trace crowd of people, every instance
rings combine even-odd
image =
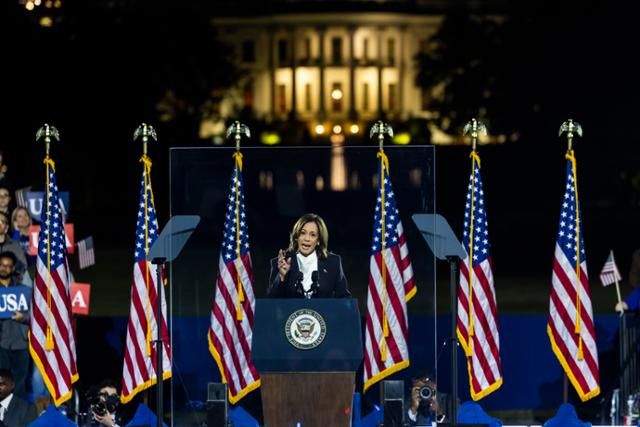
[[[52,402],[42,376],[30,357],[28,342],[30,311],[27,306],[26,309],[7,313],[5,318],[0,318],[0,427],[25,427],[38,417]],[[27,208],[18,204],[7,175],[7,166],[3,163],[4,155],[0,150],[0,292],[4,290],[28,289],[29,296],[35,279],[36,256],[30,254],[30,230],[34,221]],[[117,383],[112,380],[105,380],[88,389],[85,398],[88,407],[82,418],[82,426],[115,426],[124,425],[118,412],[119,392]]]
[[[46,388],[31,359],[28,350],[29,308],[21,306],[19,310],[6,313],[5,317],[0,319],[0,422],[5,426],[23,426],[32,421],[50,402],[49,395],[41,392]],[[3,161],[4,154],[0,151],[0,290],[14,291],[23,288],[28,288],[28,296],[33,283],[35,268],[35,256],[30,255],[29,238],[29,230],[33,221],[26,207],[16,205],[7,175],[7,168]],[[37,406],[30,402],[36,400]]]

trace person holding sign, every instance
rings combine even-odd
[[[631,266],[629,274],[629,279],[630,285],[635,289],[623,300],[621,300],[618,289],[618,302],[615,306],[615,311],[619,312],[630,311],[640,311],[640,248],[633,253],[632,258]],[[603,285],[607,285],[603,280]],[[617,280],[615,285],[618,286]]]
[[[26,381],[29,368],[29,359],[27,339],[28,333],[30,288],[15,282],[15,274],[16,257],[12,252],[4,251],[0,255],[0,368],[8,369],[13,373],[15,380],[15,395],[26,399]]]
[[[25,254],[19,242],[13,240],[9,237],[8,233],[10,225],[10,220],[9,215],[1,211],[0,212],[0,253],[5,252],[11,252],[15,255],[14,259],[16,260],[15,264],[15,270],[18,275],[18,281],[24,284],[23,277],[26,270],[27,262]],[[27,278],[27,284],[31,284],[30,278]]]

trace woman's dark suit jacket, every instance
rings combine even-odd
[[[340,256],[330,253],[326,259],[322,259],[318,254],[318,281],[319,291],[311,297],[315,298],[339,298],[351,296],[347,286],[347,281],[342,268]],[[277,264],[278,258],[271,259],[271,268],[269,280],[269,288],[267,292],[267,296],[273,298],[303,298],[296,291],[295,287],[299,269],[295,254],[292,258],[291,267],[283,282],[280,281]]]

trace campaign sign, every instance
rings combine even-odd
[[[0,319],[11,318],[17,311],[24,312],[29,311],[31,300],[31,288],[24,286],[14,286],[8,287],[0,286]]]
[[[37,222],[41,222],[42,207],[43,207],[44,192],[26,192],[25,199],[26,197],[26,206],[32,219]],[[64,217],[68,217],[70,198],[69,192],[58,192],[61,209]]]
[[[90,299],[91,285],[87,283],[80,283],[72,282],[70,292],[71,290],[71,297],[72,313],[77,314],[88,315]]]
[[[33,256],[37,255],[38,247],[38,239],[41,227],[38,225],[32,225],[30,229],[29,235],[29,239],[30,245],[29,254]],[[64,226],[65,232],[67,253],[72,254],[74,253],[75,246],[74,235],[74,225],[71,223],[65,223]]]

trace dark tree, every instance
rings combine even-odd
[[[114,1],[77,2],[71,1],[64,2],[61,10],[38,7],[32,13],[18,7],[13,9],[12,32],[14,52],[10,56],[15,82],[23,84],[15,98],[20,102],[25,95],[37,98],[37,108],[47,112],[53,110],[75,115],[87,115],[104,117],[126,115],[125,121],[130,117],[157,123],[177,124],[186,137],[196,135],[202,107],[214,101],[237,80],[238,74],[230,57],[231,51],[219,41],[205,2],[131,1]],[[51,27],[41,26],[43,16],[51,18]]]
[[[524,134],[535,134],[549,117],[555,117],[553,128],[570,116],[578,117],[596,105],[602,91],[594,92],[595,87],[604,76],[613,74],[605,61],[593,61],[594,50],[605,46],[611,34],[610,29],[602,27],[603,17],[584,9],[561,10],[557,6],[552,14],[524,11],[513,11],[495,16],[460,13],[448,15],[440,28],[430,41],[427,50],[416,57],[418,68],[416,84],[427,92],[427,108],[434,112],[434,123],[451,134],[459,134],[464,124],[472,117],[478,117],[488,125],[491,132],[519,138]]]

